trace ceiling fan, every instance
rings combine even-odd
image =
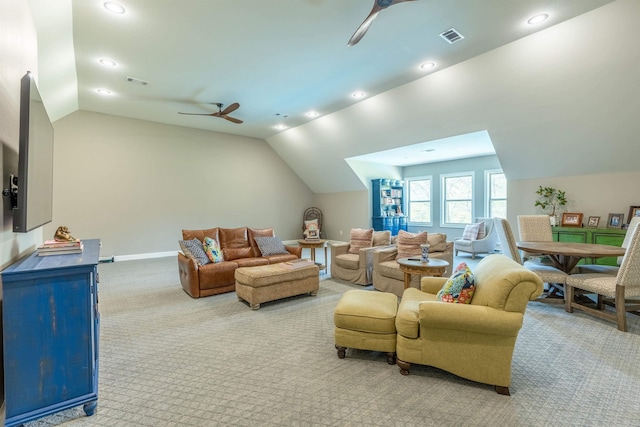
[[[179,112],[179,114],[192,115],[197,115],[218,117],[223,118],[234,123],[238,123],[239,124],[244,122],[239,119],[232,117],[228,116],[228,114],[236,110],[240,107],[239,103],[233,103],[231,104],[223,110],[222,108],[224,104],[220,103],[213,103],[218,107],[219,111],[212,113],[191,113]]]
[[[357,29],[349,41],[347,46],[352,46],[359,42],[365,34],[369,28],[369,27],[375,19],[380,11],[389,7],[395,4],[407,1],[415,1],[413,0],[374,0],[374,5],[371,11],[367,17]]]

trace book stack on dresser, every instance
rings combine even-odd
[[[82,241],[78,240],[70,241],[65,241],[47,240],[37,248],[37,255],[40,256],[61,255],[68,254],[75,254],[83,252],[83,245]]]

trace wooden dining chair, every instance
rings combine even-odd
[[[640,227],[636,226],[634,230],[628,230],[631,235],[629,244],[619,269],[617,275],[598,273],[576,274],[567,276],[565,284],[565,310],[571,313],[575,308],[601,318],[614,321],[620,331],[627,332],[626,312],[633,312],[640,315],[640,300],[636,299],[640,296]],[[589,293],[597,294],[597,301],[594,308],[591,304],[586,304],[581,301],[574,301],[573,297],[577,289]],[[611,313],[607,308],[608,304],[614,307],[615,312]]]
[[[623,255],[617,258],[617,266],[602,265],[596,264],[586,264],[578,266],[580,273],[601,273],[613,275],[617,275],[618,271],[623,259]],[[621,247],[627,248],[630,242],[630,238],[636,228],[640,223],[640,217],[633,217],[630,222]]]
[[[501,243],[503,254],[508,257],[521,264],[539,276],[542,281],[547,285],[547,297],[554,297],[559,291],[563,291],[565,280],[568,275],[561,270],[551,265],[529,260],[524,263],[517,247],[512,229],[507,219],[497,218],[494,221],[494,227]],[[552,301],[562,302],[562,299],[548,299]]]

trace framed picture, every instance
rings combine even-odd
[[[561,226],[566,227],[581,227],[582,225],[583,214],[581,213],[563,213],[562,215],[562,219]]]
[[[624,214],[620,213],[610,213],[608,218],[607,227],[608,228],[615,228],[619,229],[622,225],[624,220]]]
[[[628,223],[630,223],[632,218],[635,217],[640,217],[640,206],[630,206],[628,217],[627,219]]]
[[[587,226],[591,228],[597,228],[599,224],[600,218],[600,216],[589,216],[588,220],[588,224]]]

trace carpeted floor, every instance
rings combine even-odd
[[[87,418],[79,407],[26,424],[30,427],[63,426],[353,426],[460,426],[639,425],[640,411],[635,403],[640,393],[640,318],[630,315],[629,333],[618,332],[614,324],[580,313],[567,314],[560,305],[530,302],[514,354],[511,397],[497,395],[492,386],[474,383],[428,366],[415,366],[408,377],[399,374],[397,366],[388,365],[382,353],[349,350],[345,359],[338,359],[333,343],[333,308],[345,290],[360,287],[325,278],[316,297],[302,296],[265,304],[257,311],[252,311],[232,293],[194,300],[182,291],[179,281],[174,257],[99,264],[101,321],[99,397],[96,415]],[[474,363],[474,355],[469,353],[469,363]]]

